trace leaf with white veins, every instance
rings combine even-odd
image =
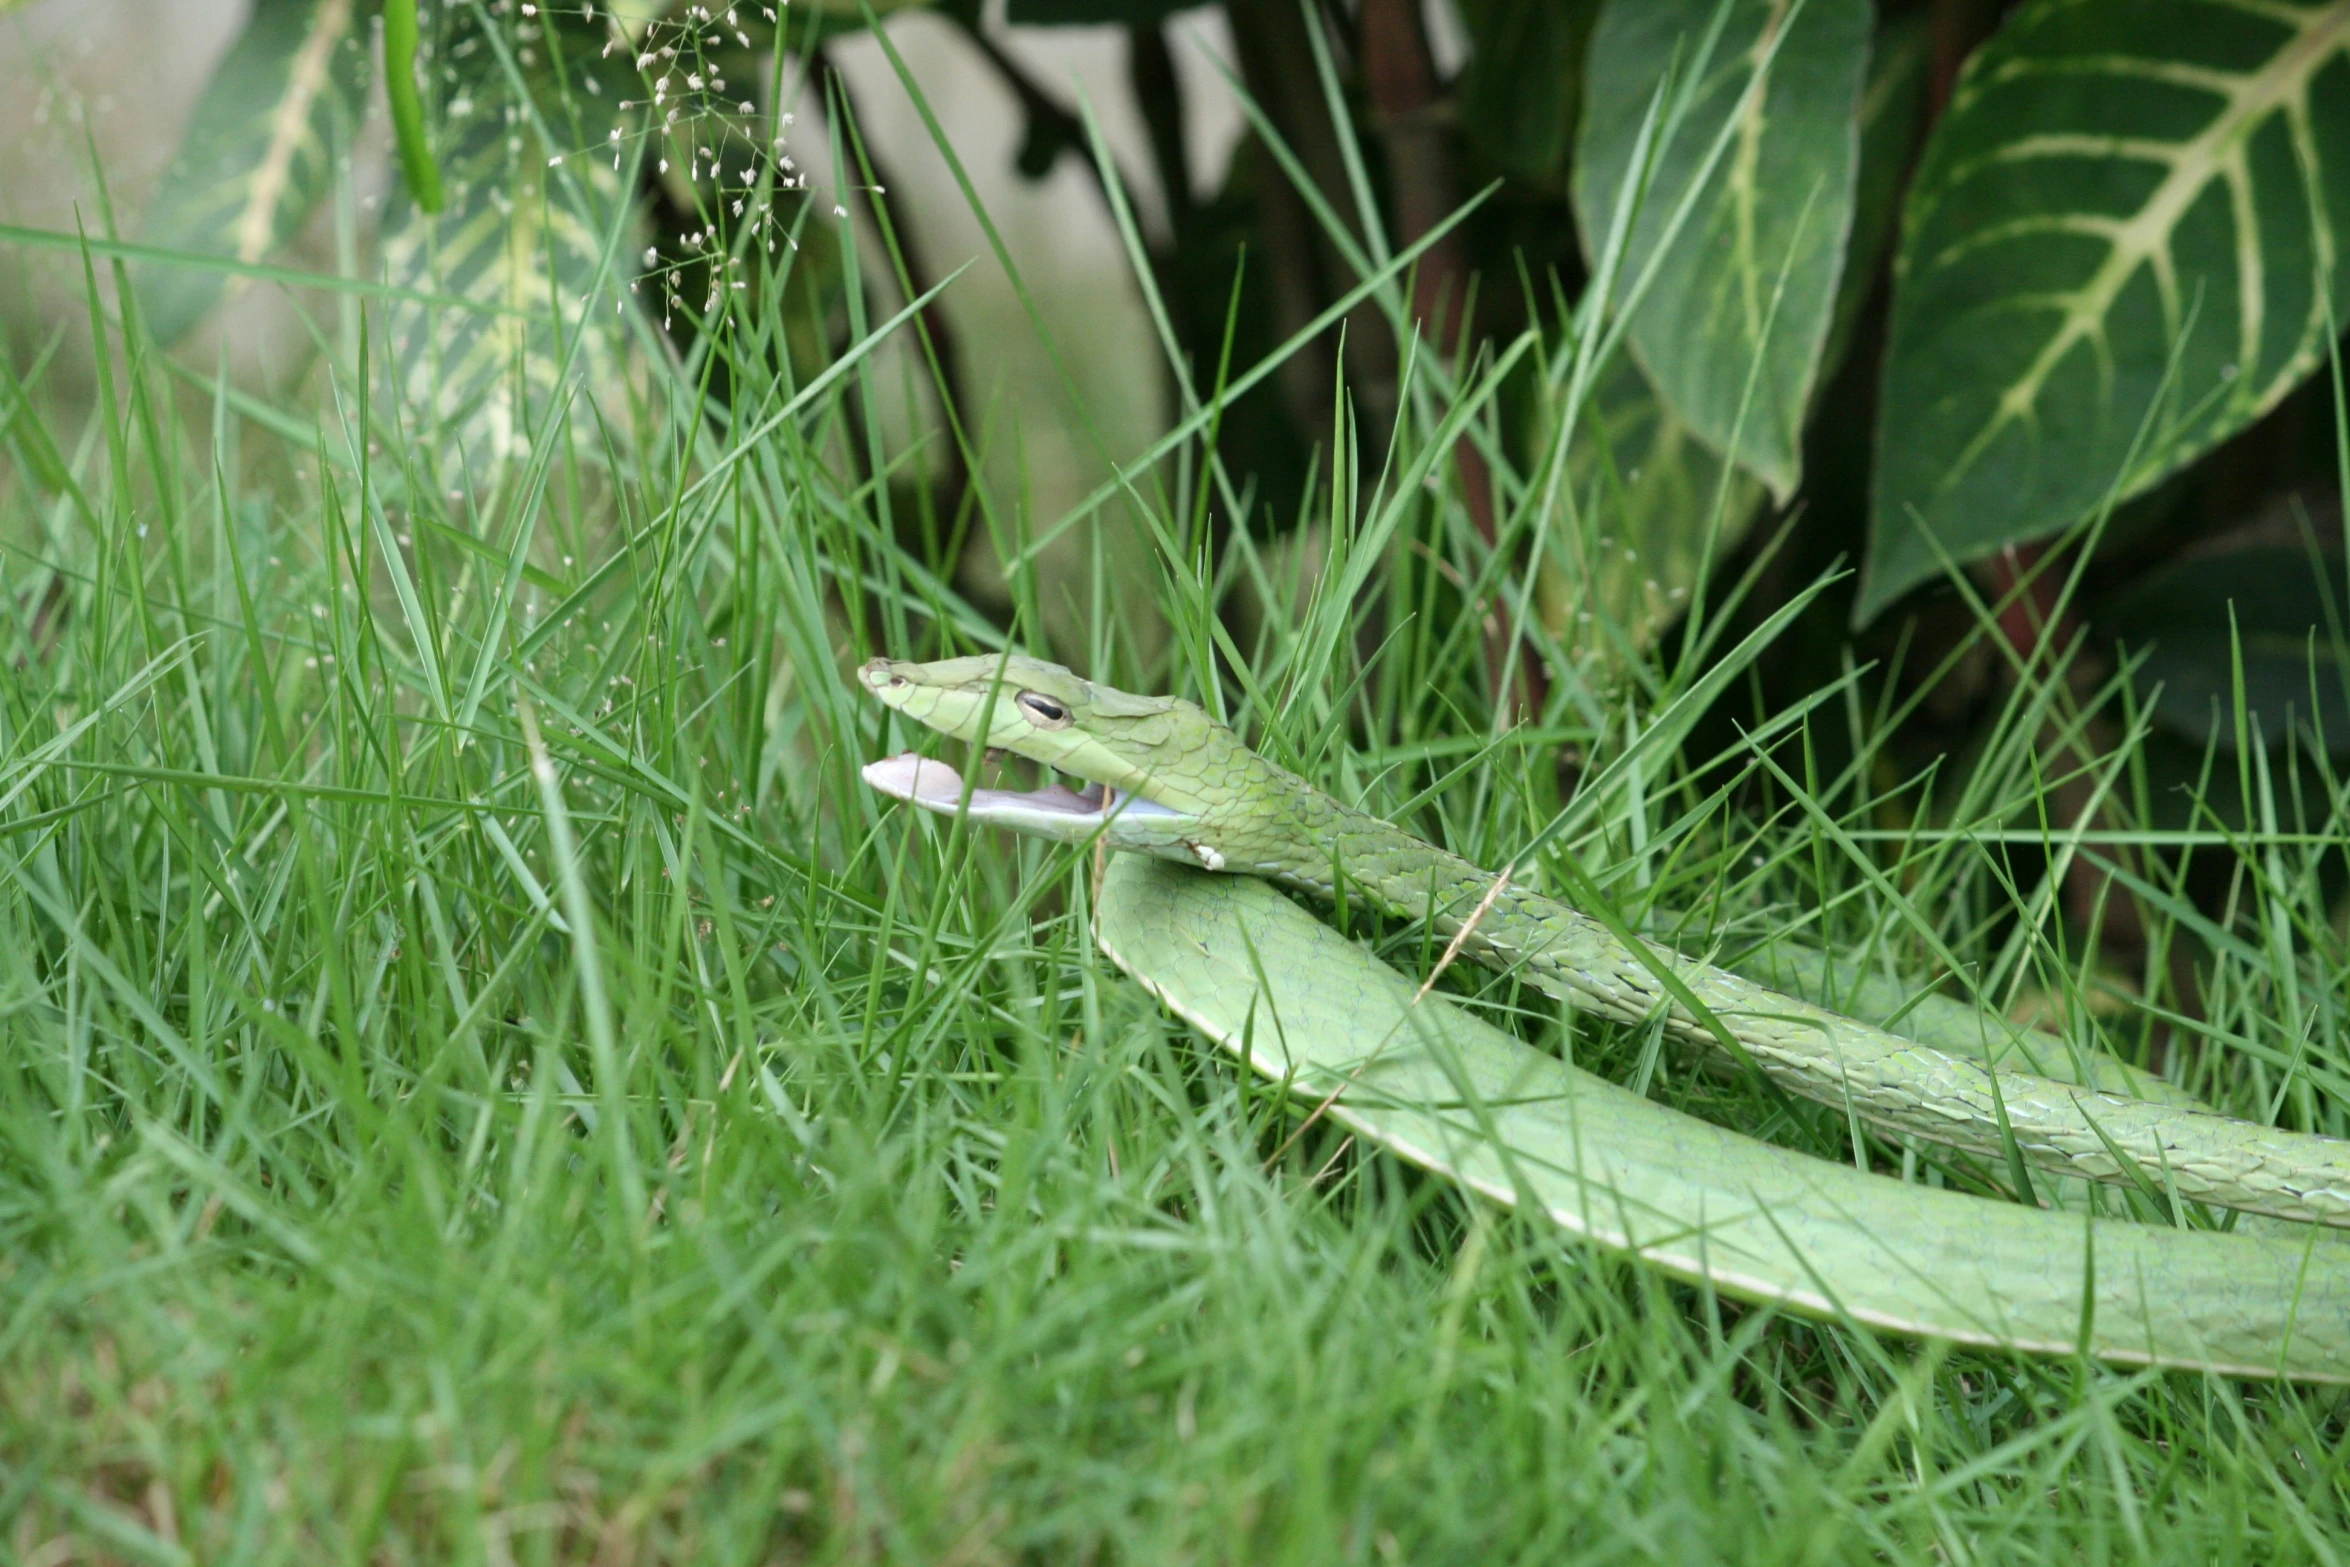
[[[1585,121],[1576,173],[1576,206],[1585,237],[1595,255],[1611,228],[1652,97],[1669,72],[1696,73],[1686,110],[1660,150],[1631,235],[1623,277],[1636,279],[1662,243],[1672,216],[1702,172],[1704,184],[1629,323],[1628,340],[1656,390],[1708,446],[1734,456],[1784,501],[1801,479],[1800,437],[1825,343],[1852,218],[1859,104],[1870,46],[1870,6],[1857,0],[1731,0],[1725,16],[1716,0],[1613,0],[1602,14],[1590,47]],[[1706,168],[1726,125],[1730,140]],[[1722,31],[1705,46],[1718,14]]]
[[[2350,270],[2339,263],[2350,234],[2350,0],[2313,5],[2274,0],[2031,0],[1969,65],[1926,151],[1905,216],[1879,425],[1869,555],[1856,615],[1864,620],[1942,568],[2071,528],[2112,496],[2144,490],[2266,412],[2323,360],[2327,320],[2350,314]]]
[[[427,445],[476,479],[527,448],[531,432],[559,390],[555,380],[567,344],[577,339],[590,402],[611,402],[625,351],[609,309],[596,315],[588,309],[621,193],[618,175],[593,153],[552,164],[527,111],[471,17],[441,36],[437,58],[458,63],[460,87],[439,113],[440,145],[434,150],[446,194],[440,213],[425,213],[400,189],[388,205],[381,241],[382,263],[390,282],[421,294],[456,295],[475,302],[474,310],[402,300],[386,314],[387,353],[411,416],[438,433]],[[600,107],[617,96],[608,90],[592,100],[604,122],[578,126],[599,153],[608,132],[635,123]],[[628,275],[631,264],[624,254],[604,286],[612,290]],[[579,68],[597,71],[602,62],[590,57]]]
[[[329,185],[333,122],[356,126],[371,70],[371,55],[358,23],[358,0],[258,0],[246,27],[210,80],[145,220],[143,240],[156,247],[250,264],[264,261],[301,227]],[[230,278],[220,270],[147,264],[137,271],[138,300],[156,340],[168,344],[184,336],[221,298]]]

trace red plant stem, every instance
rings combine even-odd
[[[2001,606],[1997,616],[2000,633],[2016,657],[2017,679],[2054,666],[2053,654],[2073,644],[2085,629],[2081,616],[2062,596],[2066,576],[2062,561],[2050,559],[2056,547],[2046,541],[2008,546],[1977,569]],[[2076,929],[2086,932],[2100,919],[2099,903],[2103,901],[2101,936],[2118,955],[2142,953],[2147,938],[2134,898],[2108,898],[2106,873],[2085,856],[2075,856],[2066,873],[2061,895],[2066,916]],[[2050,768],[2061,776],[2050,790],[2052,816],[2069,825],[2091,810],[2097,768],[2116,742],[2110,724],[2093,718],[2083,726],[2068,755],[2058,755],[2055,735],[2059,719],[2052,713],[2041,746]],[[2075,659],[2070,674],[2076,696],[2086,696],[2103,661]]]

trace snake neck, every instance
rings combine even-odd
[[[1256,873],[1325,899],[1366,898],[1391,915],[1429,922],[1449,939],[1484,903],[1497,875],[1467,860],[1433,846],[1387,820],[1343,804],[1286,773],[1279,788],[1257,795],[1276,802],[1258,827],[1224,837],[1229,869]],[[1515,888],[1505,888],[1475,921],[1479,948],[1507,949],[1526,920],[1538,918]]]
[[[1298,779],[1294,787],[1274,795],[1279,826],[1264,836],[1271,852],[1243,856],[1228,868],[1254,872],[1324,899],[1368,901],[1390,915],[1424,923],[1465,956],[1490,968],[1521,972],[1540,988],[1629,1023],[1646,1015],[1659,1001],[1657,982],[1645,962],[1626,949],[1603,925],[1559,900],[1430,844],[1389,821],[1343,804]],[[1755,988],[1721,974],[1742,996]],[[1712,993],[1717,988],[1702,979],[1714,973],[1700,967],[1700,988]]]

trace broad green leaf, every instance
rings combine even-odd
[[[579,122],[589,150],[556,166],[535,133],[486,42],[467,25],[444,36],[440,55],[459,76],[433,120],[445,200],[438,215],[422,212],[399,188],[388,205],[380,243],[382,266],[393,285],[468,298],[478,309],[399,303],[385,313],[385,358],[394,363],[409,417],[435,436],[418,444],[442,452],[452,471],[500,462],[519,453],[553,394],[566,345],[585,331],[574,366],[596,398],[618,383],[620,345],[609,303],[618,285],[634,274],[636,258],[625,251],[614,259],[594,316],[587,308],[621,192],[604,144],[618,123],[613,90],[588,101],[595,113]]]
[[[258,0],[247,25],[208,83],[144,222],[143,240],[158,247],[251,263],[261,262],[302,226],[329,184],[334,122],[354,130],[361,116],[372,61],[357,0]],[[229,277],[217,271],[152,265],[138,268],[135,287],[152,334],[167,345],[184,335],[219,300]]]
[[[1639,367],[1620,351],[1596,377],[1569,445],[1565,483],[1572,505],[1550,520],[1536,582],[1542,622],[1577,664],[1603,669],[1624,653],[1645,647],[1686,608],[1701,570],[1723,558],[1749,531],[1763,497],[1762,486],[1742,471],[1730,468],[1727,495],[1723,489],[1725,465],[1655,394]],[[1533,408],[1532,450],[1545,449],[1555,438],[1559,389],[1547,382]]]
[[[1731,134],[1630,322],[1628,339],[1656,389],[1703,440],[1752,471],[1784,501],[1800,480],[1800,436],[1827,334],[1852,218],[1859,106],[1870,40],[1870,6],[1860,0],[1728,0],[1647,0],[1609,0],[1591,42],[1575,203],[1588,248],[1594,253],[1609,232],[1643,122],[1659,84],[1677,71],[1693,83],[1687,110],[1670,128],[1633,226],[1624,277],[1638,278],[1727,124]]]
[[[2247,715],[2267,743],[2280,743],[2295,727],[2320,726],[2329,750],[2350,748],[2350,668],[2342,638],[2346,635],[2343,558],[2337,551],[2313,551],[2290,525],[2260,529],[2187,552],[2138,580],[2097,610],[2097,629],[2145,655],[2134,676],[2162,724],[2200,744],[2213,740],[2230,751],[2236,746],[2235,678],[2240,655]]]
[[[2141,491],[2261,415],[2316,366],[2325,348],[2328,272],[2336,318],[2350,310],[2350,107],[2350,0],[2303,6],[2280,0],[2031,0],[1969,65],[1928,145],[1906,212],[1879,425],[1869,555],[1856,615],[1864,620],[1942,567],[2070,528],[2112,496]]]
[[[1581,102],[1584,62],[1598,8],[1594,0],[1465,0],[1459,7],[1473,50],[1453,97],[1463,133],[1494,166],[1519,179],[1539,183],[1562,182],[1570,165]]]

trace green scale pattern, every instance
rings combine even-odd
[[[1224,870],[1253,872],[1327,898],[1343,883],[1395,915],[1428,922],[1449,940],[1470,927],[1461,951],[1490,967],[1515,973],[1562,1001],[1621,1023],[1638,1024],[1664,1011],[1667,1032],[1690,1043],[1720,1045],[1710,1027],[1659,982],[1663,966],[1722,1024],[1757,1067],[1791,1093],[1849,1112],[1874,1126],[1999,1159],[2007,1154],[2002,1122],[2024,1160],[2041,1169],[2108,1183],[2145,1185],[2180,1198],[2297,1221],[2350,1227],[2350,1141],[2265,1126],[2186,1106],[2176,1092],[2151,1091],[2160,1081],[2107,1059],[2082,1072],[2075,1063],[2044,1059],[2040,1073],[2006,1070],[1852,1019],[1725,970],[1655,947],[1640,955],[1598,921],[1542,893],[1508,884],[1482,909],[1496,876],[1375,816],[1345,807],[1294,775],[1244,749],[1231,753],[1213,792],[1256,801],[1260,808],[1217,824],[1212,847]]]
[[[1368,1142],[1685,1280],[1812,1316],[1972,1344],[2255,1376],[2334,1382],[2350,1378],[2350,1259],[2311,1226],[2280,1235],[2180,1230],[1998,1202],[1895,1180],[1757,1141],[1673,1110],[1535,1050],[1402,976],[1262,883],[1122,854],[1110,859],[1095,917],[1102,950],[1189,1023]]]

